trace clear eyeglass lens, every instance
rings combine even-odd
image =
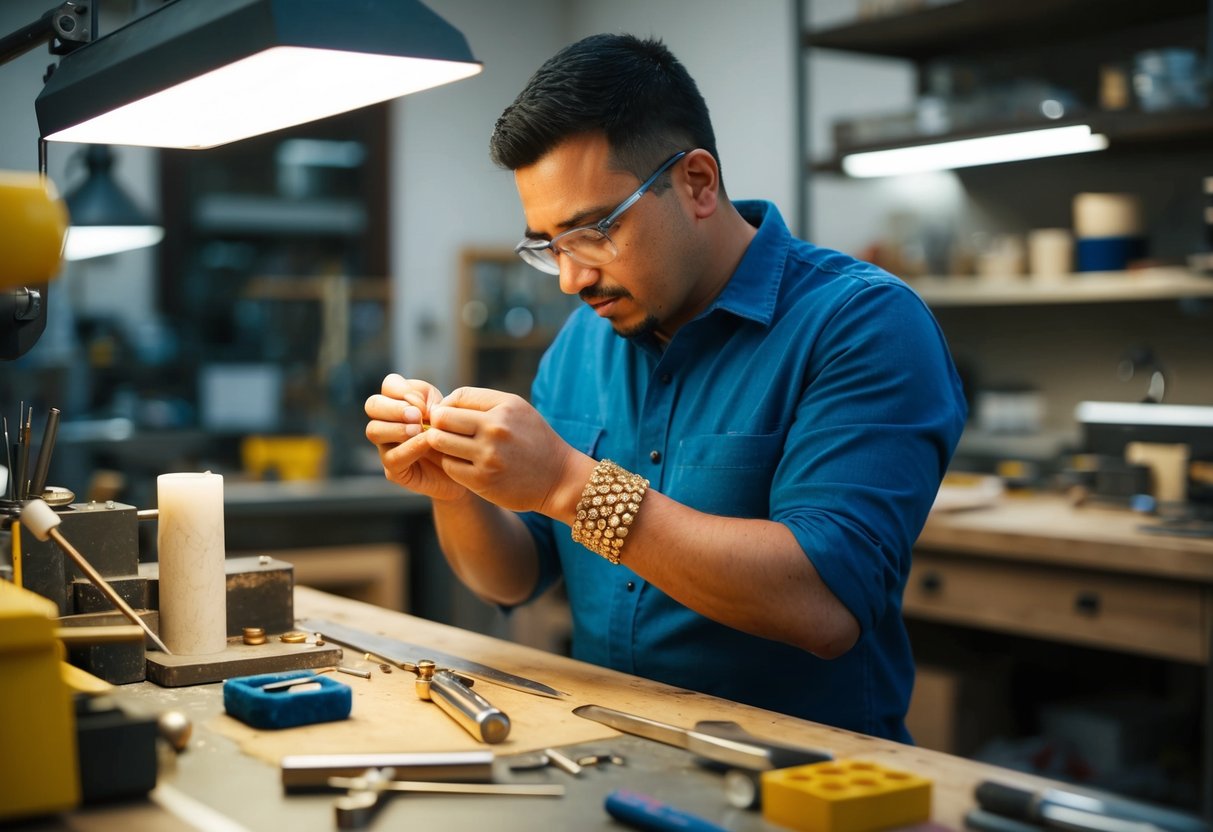
[[[539,250],[522,247],[518,249],[518,254],[528,264],[545,273],[555,275],[559,275],[559,266],[554,253],[550,248],[539,249]]]
[[[581,229],[561,238],[557,244],[560,249],[580,264],[588,266],[604,265],[614,259],[617,254],[617,250],[609,237],[594,229]]]

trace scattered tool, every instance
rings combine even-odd
[[[432,660],[424,659],[411,666],[407,663],[398,663],[401,668],[416,673],[415,690],[419,698],[436,704],[471,735],[482,742],[493,744],[506,740],[511,727],[509,717],[474,691],[458,676],[449,670],[437,668]]]
[[[352,706],[352,692],[348,686],[328,677],[314,674],[309,671],[294,671],[285,673],[266,674],[228,679],[223,686],[224,707],[228,714],[256,728],[277,729],[344,719],[349,716]],[[304,686],[308,689],[294,690]]]
[[[575,715],[606,725],[622,732],[639,736],[684,749],[714,763],[750,771],[762,771],[834,759],[830,753],[816,749],[804,748],[767,741],[751,735],[735,723],[698,723],[695,731],[596,705],[585,705],[572,710]]]
[[[172,655],[167,647],[148,625],[111,586],[105,579],[63,536],[57,529],[62,520],[42,499],[32,499],[23,505],[20,517],[21,525],[29,529],[41,542],[51,538],[64,553],[68,555],[88,578],[125,617],[140,628],[163,653]]]
[[[332,777],[328,782],[331,787],[348,789],[347,795],[337,798],[335,805],[337,827],[343,829],[361,828],[367,826],[382,802],[380,798],[386,792],[406,792],[534,796],[563,796],[565,792],[563,785],[544,785],[480,783],[461,783],[394,780],[395,772],[392,768],[371,769],[356,777]]]
[[[676,808],[653,797],[630,790],[620,789],[608,794],[604,806],[608,814],[619,822],[635,828],[657,832],[727,832],[724,828],[701,817]]]
[[[348,646],[362,652],[369,652],[385,658],[402,669],[418,656],[426,656],[442,667],[470,677],[533,694],[553,698],[560,698],[567,695],[545,684],[439,651],[318,619],[303,619],[297,623],[303,629],[322,632],[328,639]]]
[[[48,412],[47,419],[34,470],[34,474],[30,484],[28,497],[40,497],[45,489],[51,458],[56,440],[60,417],[60,409],[52,407]]]
[[[417,752],[352,754],[288,755],[280,762],[283,788],[286,793],[329,789],[329,778],[355,777],[370,769],[390,769],[415,781],[473,782],[490,783],[494,778],[494,754],[486,750],[451,752]]]
[[[976,798],[980,808],[988,816],[1039,825],[1049,828],[1096,832],[1209,832],[1209,824],[1197,817],[1134,800],[1088,790],[1050,788],[1034,791],[986,780],[976,788]]]

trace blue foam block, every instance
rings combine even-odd
[[[348,686],[323,675],[316,675],[309,671],[292,671],[288,672],[231,678],[224,682],[223,699],[226,713],[256,728],[277,729],[344,719],[349,716],[352,705],[352,692]],[[316,688],[291,687],[275,691],[268,691],[263,688],[272,683],[304,677],[320,686]]]

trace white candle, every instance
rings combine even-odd
[[[159,602],[161,637],[173,654],[200,655],[222,652],[226,646],[226,583],[222,476],[206,473],[175,473],[159,475],[157,483],[158,503]]]

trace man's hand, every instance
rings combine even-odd
[[[442,453],[440,465],[450,479],[498,506],[515,511],[537,511],[567,523],[594,462],[564,442],[529,403],[515,395],[482,388],[460,388],[429,408],[430,423],[433,429],[423,434],[431,449]]]
[[[466,495],[466,489],[452,480],[443,471],[440,462],[441,455],[432,450],[422,428],[430,408],[442,399],[441,393],[432,385],[420,380],[408,380],[397,374],[390,374],[383,381],[380,394],[371,396],[364,406],[369,420],[365,435],[377,448],[387,479],[415,492],[440,500],[454,500]]]

